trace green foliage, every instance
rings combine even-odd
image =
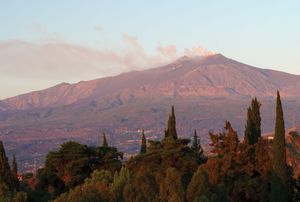
[[[132,178],[129,183],[125,186],[124,191],[124,200],[127,201],[137,202],[142,201],[148,202],[157,201],[158,199],[159,189],[159,185],[156,180],[156,173],[150,169],[147,165],[145,165],[139,169]]]
[[[117,148],[113,147],[99,147],[97,148],[89,148],[90,164],[91,169],[93,170],[97,169],[100,170],[102,169],[107,170],[113,173],[120,170],[122,166],[122,162],[121,161],[123,158],[123,153],[118,151]]]
[[[104,197],[103,196],[100,190],[97,189],[97,187],[88,185],[81,186],[83,187],[78,186],[73,189],[68,193],[65,193],[58,197],[55,201],[56,202],[94,202],[105,201],[109,201],[108,198]]]
[[[244,138],[245,142],[252,145],[256,143],[261,135],[261,125],[260,108],[261,104],[258,102],[257,98],[253,98],[251,102],[251,106],[248,108],[247,113],[247,120],[245,128]]]
[[[288,201],[288,178],[287,171],[285,143],[285,130],[283,114],[282,106],[279,92],[277,90],[276,112],[275,131],[272,148],[273,153],[272,166],[271,192],[271,195],[270,200],[273,202],[277,201]]]
[[[119,152],[116,148],[107,146],[94,148],[74,142],[70,141],[61,145],[61,147],[58,151],[54,152],[49,152],[46,158],[45,168],[39,170],[37,174],[37,178],[36,189],[41,190],[45,190],[50,194],[50,198],[54,198],[58,195],[62,193],[83,183],[85,179],[89,177],[92,172],[97,169],[103,169],[107,170],[111,172],[115,172],[120,169],[122,164],[120,159],[123,157],[123,154]]]
[[[61,180],[63,181],[66,188],[71,188],[83,182],[85,178],[89,176],[91,170],[89,166],[89,160],[88,151],[87,147],[76,142],[70,142],[64,143],[61,147],[59,151],[55,152],[51,152],[47,155],[46,160],[45,167],[45,171],[49,176],[55,175]]]
[[[130,181],[130,174],[128,169],[124,167],[122,167],[120,171],[115,173],[113,181],[110,187],[112,193],[114,193],[115,200],[118,201],[123,201],[123,191],[127,183],[128,184]]]
[[[179,171],[175,168],[169,167],[166,171],[165,177],[162,182],[161,181],[160,188],[159,197],[160,201],[165,202],[181,202],[185,200],[184,192],[184,188],[181,179],[181,175]]]
[[[130,158],[126,163],[126,167],[133,173],[130,182],[125,187],[123,196],[126,201],[160,201],[159,197],[163,200],[175,200],[179,201],[184,198],[186,188],[194,172],[203,161],[199,161],[199,151],[194,150],[188,146],[190,139],[175,138],[171,136],[164,138],[161,142],[149,140],[149,144],[147,148],[147,153]],[[168,189],[169,185],[162,186],[167,181],[176,175],[182,191],[179,198],[174,192],[170,195],[164,195],[164,189]]]
[[[3,162],[0,172],[0,201],[46,201],[53,200],[57,202],[91,202],[96,201],[123,202],[164,202],[171,201],[175,202],[188,201],[199,202],[264,201],[287,201],[291,173],[286,164],[283,113],[279,94],[278,92],[277,102],[275,135],[272,151],[270,149],[270,141],[261,137],[260,124],[261,120],[259,111],[260,105],[256,98],[252,100],[251,105],[248,110],[244,142],[240,142],[237,133],[228,121],[225,122],[225,131],[221,133],[210,133],[211,143],[211,153],[208,158],[204,156],[200,141],[195,130],[191,146],[189,146],[191,140],[177,137],[174,107],[172,108],[164,138],[160,141],[149,140],[147,144],[143,130],[140,153],[126,161],[124,166],[121,161],[123,154],[113,147],[109,147],[104,133],[103,138],[103,145],[99,147],[90,147],[72,141],[63,144],[58,151],[48,153],[44,168],[38,170],[34,179],[26,189],[21,186],[21,190],[27,190],[28,198],[24,192],[16,192],[10,187],[13,181],[4,182],[4,176],[16,176],[17,170],[17,164],[14,156],[12,172],[10,171],[2,142],[0,146],[0,161]],[[299,182],[295,179],[292,183],[291,198],[296,202],[299,197]],[[27,177],[26,182],[32,180]]]
[[[91,177],[86,179],[85,182],[85,184],[89,184],[93,185],[98,184],[105,184],[109,185],[108,184],[112,183],[113,179],[111,172],[104,170],[95,170],[91,175]]]
[[[202,197],[200,196],[210,197],[211,193],[211,184],[210,184],[208,175],[203,167],[200,166],[196,172],[195,172],[187,189],[186,194],[186,198],[188,201],[192,201],[196,200],[197,201],[196,199]]]
[[[112,175],[109,171],[101,170],[95,170],[91,175],[91,177],[86,179],[84,183],[80,186],[77,186],[69,191],[69,192],[64,193],[58,197],[55,201],[58,202],[91,202],[96,201],[94,202],[103,201],[107,201],[111,198],[110,185],[113,181],[113,179]]]
[[[45,193],[46,191],[47,195],[49,194],[49,197],[55,197],[56,196],[63,192],[66,188],[64,183],[62,179],[59,177],[57,173],[47,169],[43,168],[38,170],[36,175],[37,181],[36,185],[37,193],[33,193],[30,197],[37,198],[35,197],[38,196],[45,197],[41,195],[45,195],[44,191]],[[47,199],[48,197],[48,196],[46,196]],[[35,196],[33,196],[33,195],[37,195]]]

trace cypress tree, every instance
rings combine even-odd
[[[287,168],[286,159],[285,136],[285,130],[283,113],[281,101],[279,92],[277,91],[276,114],[275,132],[273,142],[272,149],[273,153],[272,164],[271,190],[271,194],[270,201],[273,202],[283,202],[288,201],[288,181]]]
[[[193,142],[192,143],[191,149],[196,152],[199,152],[201,146],[200,145],[200,140],[198,139],[197,132],[198,131],[194,130]]]
[[[146,153],[147,149],[146,148],[146,140],[144,132],[144,130],[142,130],[142,138],[141,143],[140,154],[142,154]]]
[[[261,138],[261,120],[260,111],[261,103],[257,100],[256,96],[252,101],[251,104],[253,116],[253,120],[255,127],[257,140],[260,136]]]
[[[252,116],[252,110],[250,106],[247,110],[247,119],[245,128],[244,137],[245,142],[252,145],[255,144],[256,141],[254,140],[256,139],[255,136],[256,136],[255,134],[256,130],[255,132],[255,127],[254,122]]]
[[[17,177],[18,169],[15,155],[14,153],[13,155],[12,170],[13,175]]]
[[[6,185],[10,188],[12,188],[13,183],[12,181],[12,177],[10,167],[8,162],[8,158],[7,158],[3,144],[2,140],[1,142],[0,140],[0,183],[4,183]]]
[[[104,132],[103,135],[102,147],[108,147],[107,138],[106,140],[106,135]]]
[[[14,183],[15,190],[16,189],[20,188],[19,187],[18,172],[18,168],[16,158],[14,153],[13,155],[12,170],[12,175]]]
[[[171,113],[169,116],[168,122],[168,126],[167,129],[165,133],[165,137],[171,137],[175,139],[177,139],[176,123],[176,119],[175,114],[174,106],[172,106]]]
[[[260,108],[261,104],[258,101],[256,97],[251,101],[251,105],[247,110],[247,118],[244,135],[244,139],[247,143],[252,145],[256,143],[261,135],[261,125]]]

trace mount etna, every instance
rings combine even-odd
[[[281,92],[286,124],[286,128],[297,127],[300,111],[300,76],[272,70],[253,67],[225,57],[220,54],[207,56],[189,57],[185,56],[165,66],[139,71],[133,71],[116,76],[81,82],[74,84],[63,83],[47,89],[17,96],[0,101],[0,137],[5,143],[9,153],[16,153],[23,170],[29,170],[34,169],[42,163],[45,155],[48,151],[56,148],[64,141],[72,139],[91,145],[99,145],[102,132],[107,134],[109,144],[116,146],[127,155],[131,155],[139,149],[141,129],[145,129],[147,139],[159,139],[164,132],[170,107],[174,104],[176,113],[178,132],[181,136],[191,137],[195,128],[201,136],[202,145],[209,143],[208,136],[208,130],[221,131],[225,120],[229,120],[242,138],[246,116],[246,110],[255,95],[262,104],[261,111],[263,133],[272,132],[274,128],[275,106],[275,98],[277,89]]]

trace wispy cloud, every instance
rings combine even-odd
[[[123,40],[125,45],[125,49],[112,50],[112,49],[98,50],[74,44],[58,41],[49,41],[45,43],[32,43],[21,41],[16,41],[0,42],[0,71],[1,75],[6,75],[20,77],[38,78],[68,80],[76,80],[87,79],[111,75],[117,74],[125,71],[129,71],[135,69],[143,69],[167,63],[177,58],[176,49],[174,45],[161,46],[157,47],[157,52],[153,55],[147,54],[139,42],[137,38],[129,35],[124,35]]]
[[[42,80],[55,82],[73,82],[114,75],[131,70],[140,70],[165,64],[171,62],[183,54],[193,55],[197,52],[201,54],[208,54],[203,50],[197,49],[185,50],[180,54],[175,45],[166,45],[158,44],[155,53],[151,55],[147,53],[139,42],[137,37],[123,34],[123,38],[124,48],[106,49],[99,50],[75,44],[68,43],[60,40],[49,40],[45,42],[33,43],[21,41],[12,41],[0,42],[0,78],[15,78],[15,81],[19,80],[29,79],[32,81],[37,80],[42,81]],[[38,89],[46,87],[45,85],[37,88]],[[36,27],[37,31],[41,28]]]

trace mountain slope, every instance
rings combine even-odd
[[[116,76],[81,82],[74,84],[63,83],[47,89],[29,93],[0,101],[0,139],[6,142],[9,154],[16,153],[21,163],[20,168],[29,170],[33,162],[43,162],[45,154],[67,140],[76,140],[86,144],[93,145],[99,144],[99,134],[106,132],[109,144],[114,145],[129,155],[138,151],[140,142],[140,129],[144,128],[148,139],[159,139],[163,133],[171,105],[175,106],[178,134],[182,137],[191,137],[195,128],[201,136],[201,140],[203,144],[209,143],[208,130],[214,130],[221,131],[225,120],[229,120],[242,138],[244,129],[246,110],[250,103],[252,97],[257,96],[261,103],[262,129],[264,133],[274,130],[275,104],[276,89],[281,91],[285,118],[286,128],[296,125],[300,119],[300,98],[298,94],[300,87],[300,76],[269,70],[252,67],[227,58],[219,54],[205,57],[183,57],[166,66],[140,71],[133,71]]]
[[[181,58],[170,64],[162,67],[141,71],[134,71],[117,76],[81,82],[74,84],[63,83],[48,89],[34,92],[7,99],[2,101],[0,108],[5,109],[28,109],[68,105],[83,101],[100,100],[118,97],[124,102],[137,98],[168,97],[182,96],[180,97],[192,96],[221,97],[234,96],[273,96],[277,89],[281,91],[283,96],[288,97],[295,96],[300,86],[300,76],[285,73],[271,70],[260,69],[246,65],[217,54],[205,57],[196,57],[192,58],[186,57]]]

